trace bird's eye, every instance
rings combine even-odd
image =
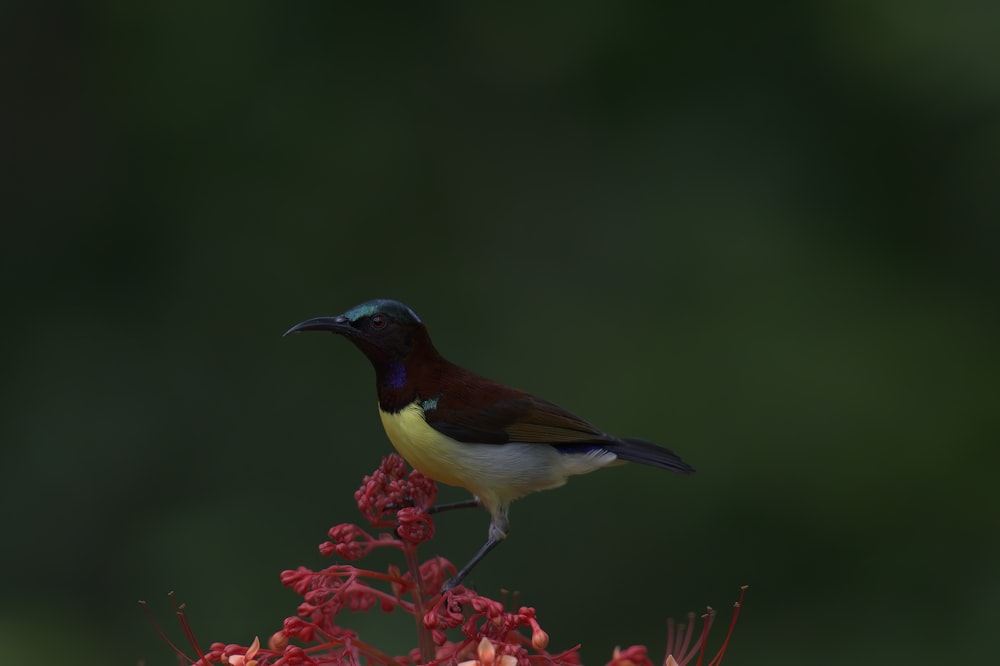
[[[372,328],[377,329],[383,329],[386,325],[387,322],[386,317],[380,314],[376,314],[372,316],[370,321]]]

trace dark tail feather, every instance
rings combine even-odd
[[[677,455],[668,449],[647,441],[638,439],[619,439],[612,443],[601,443],[603,448],[615,454],[619,459],[652,466],[684,474],[694,473],[695,469],[685,462]]]

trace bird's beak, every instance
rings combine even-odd
[[[286,336],[290,334],[302,331],[328,331],[335,334],[348,335],[355,331],[350,322],[345,316],[336,316],[334,317],[318,317],[306,320],[295,325],[286,331],[283,335]]]

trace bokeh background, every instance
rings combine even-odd
[[[646,437],[673,447],[700,470],[688,479],[633,465],[600,472],[514,504],[511,537],[472,576],[481,593],[517,588],[559,648],[582,642],[585,664],[604,664],[614,646],[644,643],[661,658],[666,618],[713,604],[725,618],[741,584],[752,585],[726,664],[988,663],[1000,594],[997,477],[1000,249],[1000,3],[867,0],[854,2],[433,4],[350,6],[333,3],[6,3],[0,12],[3,148],[2,516],[0,650],[11,663],[175,664],[135,604],[142,597],[178,639],[166,592],[177,590],[202,641],[246,642],[271,633],[298,602],[277,580],[281,569],[325,564],[316,549],[329,525],[358,519],[350,494],[389,449],[376,416],[372,374],[364,358],[342,340],[326,336],[280,337],[289,325],[375,297],[401,298],[422,315],[442,352],[464,366],[561,403],[614,433]],[[435,550],[462,563],[486,536],[486,514],[442,515]],[[361,634],[393,653],[417,644],[406,617],[357,617]]]

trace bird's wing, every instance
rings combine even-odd
[[[614,453],[619,459],[653,466],[685,474],[692,473],[694,469],[673,452],[656,444],[642,440],[617,438],[602,432],[589,423],[557,405],[517,390],[479,378],[474,382],[452,382],[453,393],[439,395],[425,401],[425,419],[432,428],[457,441],[470,444],[505,444],[515,442],[547,444],[565,452],[589,452],[600,450]]]
[[[430,426],[455,440],[466,443],[505,444],[511,442],[540,443],[551,444],[595,443],[611,439],[592,425],[555,404],[508,388],[510,395],[499,395],[482,406],[471,406],[458,400],[439,399],[434,408],[425,412],[425,418]]]

